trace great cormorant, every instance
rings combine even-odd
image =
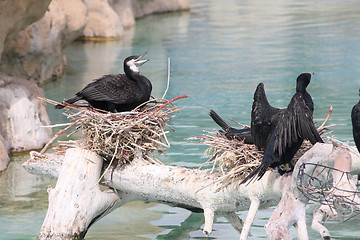
[[[360,152],[360,100],[358,103],[353,106],[351,113],[352,124],[353,136],[354,141],[358,151]],[[358,182],[360,179],[360,174],[358,174]],[[359,97],[360,95],[360,88],[359,90]]]
[[[297,77],[296,91],[287,108],[283,109],[274,108],[269,103],[266,96],[263,83],[259,83],[255,92],[251,116],[251,134],[254,140],[255,145],[260,149],[264,149],[264,155],[261,164],[242,181],[242,184],[254,178],[260,179],[269,167],[275,168],[286,163],[290,164],[292,159],[302,144],[304,139],[309,140],[313,145],[317,142],[323,142],[313,122],[313,113],[314,107],[312,99],[306,88],[310,82],[312,74],[308,73],[302,73]]]
[[[210,110],[210,116],[223,130],[220,130],[220,132],[222,131],[227,138],[229,139],[233,139],[244,140],[244,143],[249,144],[254,144],[254,142],[251,135],[251,131],[250,128],[237,129],[229,126],[214,110]]]
[[[351,117],[352,121],[353,135],[354,141],[359,152],[360,152],[360,101],[352,108]],[[359,96],[360,94],[360,88],[359,90]]]
[[[148,61],[150,59],[142,60],[142,58],[147,52],[138,56],[130,56],[125,59],[123,65],[125,74],[106,75],[90,83],[75,95],[76,96],[65,101],[65,102],[71,104],[81,100],[86,100],[89,104],[95,108],[107,111],[114,112],[130,111],[145,102],[149,100],[152,89],[152,84],[147,78],[139,73],[139,67]],[[64,108],[64,104],[59,104],[54,107],[58,109]]]

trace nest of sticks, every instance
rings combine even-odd
[[[260,150],[253,144],[247,144],[240,140],[236,139],[228,139],[223,132],[219,131],[210,132],[205,130],[205,133],[201,136],[190,138],[192,140],[209,146],[204,154],[210,158],[202,166],[212,166],[212,171],[220,172],[222,175],[217,181],[221,182],[222,187],[225,187],[232,183],[241,181],[260,165],[263,157],[264,151]],[[293,158],[292,162],[293,166],[303,154],[313,146],[309,141],[304,141],[301,147]],[[322,125],[318,127],[318,130],[321,135],[326,138],[332,139],[332,137],[324,136],[330,134],[329,128],[335,125],[325,126],[325,125],[330,116],[333,108],[331,107],[328,115]],[[290,170],[289,165],[282,165],[281,168],[285,171]],[[250,127],[245,125],[237,123],[243,127]]]
[[[41,153],[45,152],[49,145],[53,143],[57,136],[74,126],[75,128],[68,136],[72,135],[76,132],[81,132],[82,136],[80,140],[76,141],[77,145],[96,152],[106,160],[111,162],[116,158],[116,164],[125,164],[133,160],[137,149],[141,149],[143,160],[153,163],[161,163],[154,157],[153,152],[163,153],[170,145],[165,134],[169,133],[163,129],[167,126],[168,121],[174,117],[172,113],[181,111],[172,103],[178,99],[188,97],[186,95],[175,98],[171,100],[159,99],[152,100],[130,112],[111,113],[107,112],[99,111],[90,107],[82,107],[75,105],[66,104],[66,111],[63,113],[72,121],[67,126],[56,134],[44,148]],[[58,103],[47,99],[46,101],[53,104]],[[66,147],[70,144],[62,144]],[[61,144],[57,149],[61,149]]]
[[[212,170],[223,173],[219,180],[222,184],[222,187],[225,187],[231,183],[241,181],[260,165],[264,152],[265,151],[260,150],[253,144],[247,144],[237,139],[229,139],[221,132],[215,131],[217,132],[206,132],[202,136],[193,138],[191,139],[209,146],[204,154],[210,158],[203,165],[212,165]],[[309,141],[304,141],[304,142],[293,159],[293,164],[308,150],[313,146]],[[281,169],[285,170],[290,166],[284,165]]]

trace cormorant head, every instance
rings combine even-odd
[[[148,61],[149,61],[149,59],[141,60],[142,57],[148,53],[147,50],[144,54],[137,56],[131,56],[127,57],[124,61],[124,69],[128,68],[134,72],[139,72],[139,67]]]
[[[313,72],[311,73],[304,73],[300,74],[297,78],[296,90],[297,92],[300,91],[305,91],[306,87],[309,85],[311,78],[315,73]]]

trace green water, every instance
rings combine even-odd
[[[191,2],[191,11],[154,15],[138,20],[136,27],[127,30],[127,36],[118,41],[95,43],[76,42],[66,48],[69,66],[63,77],[43,86],[46,97],[59,101],[72,96],[90,81],[105,74],[122,72],[123,59],[129,55],[142,53],[148,49],[150,61],[141,68],[141,72],[153,82],[153,96],[161,97],[166,87],[167,73],[167,59],[171,58],[171,83],[166,98],[170,99],[183,94],[189,94],[190,98],[177,101],[177,106],[184,108],[170,123],[177,131],[168,136],[172,146],[161,160],[168,164],[196,167],[205,161],[202,153],[207,147],[190,142],[185,138],[201,135],[204,130],[212,130],[217,127],[208,116],[209,109],[214,109],[225,118],[232,118],[244,124],[249,124],[253,92],[258,82],[264,82],[270,104],[279,107],[286,107],[295,90],[295,79],[302,72],[316,72],[308,89],[315,103],[314,119],[322,123],[331,105],[335,108],[328,124],[336,124],[332,133],[341,140],[350,140],[352,145],[350,113],[352,107],[358,100],[358,90],[360,86],[360,5],[357,0],[341,1],[270,1],[210,1],[200,0]],[[97,223],[89,230],[86,239],[205,239],[201,231],[204,221],[202,215],[160,204],[149,204],[134,202],[118,209]],[[28,156],[13,157],[9,170],[0,176],[0,239],[34,239],[39,231],[47,209],[47,185],[55,186],[55,181],[27,174],[20,165]],[[359,239],[358,218],[341,224],[332,221],[326,225],[335,239]],[[220,217],[214,223],[214,230],[209,239],[238,239],[239,236],[226,220]],[[251,230],[253,237],[248,239],[265,239],[264,225],[274,209],[259,210]],[[49,106],[48,111],[53,124],[67,121],[63,115]],[[320,239],[319,235],[310,229],[311,215],[308,215],[310,239]],[[247,212],[242,210],[239,214],[244,220]],[[292,236],[297,237],[293,229]]]

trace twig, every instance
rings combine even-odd
[[[40,154],[43,154],[47,149],[54,141],[59,135],[66,131],[70,128],[75,125],[80,121],[78,120],[74,122],[70,124],[70,125],[56,133],[44,147],[41,151]]]
[[[237,121],[232,119],[233,118],[229,118],[230,120],[239,125],[245,128],[249,128],[249,126],[248,125],[242,124],[238,122]]]
[[[151,102],[158,103],[159,101],[163,101],[167,102],[166,101],[165,99],[161,99],[155,98],[156,99],[151,99],[141,104],[135,108],[134,108],[133,112],[126,112],[130,114],[135,112],[143,106],[147,105],[149,103],[153,103]],[[151,109],[156,107],[156,105],[152,107],[147,108],[149,109],[147,109],[143,111],[151,110]]]
[[[113,161],[115,158],[116,157],[119,145],[119,137],[117,137],[115,152],[114,153],[109,164],[108,165],[108,166],[98,180],[98,182],[94,185],[97,185],[101,180],[105,174],[109,169],[113,162]]]
[[[324,126],[328,120],[333,110],[333,108],[334,107],[330,106],[328,114],[326,118],[322,124],[318,129],[320,129],[321,130]]]
[[[170,78],[170,58],[168,58],[168,74],[167,83],[167,87],[162,97],[162,99],[165,99],[165,97],[169,88]]]
[[[61,127],[70,125],[73,123],[64,123],[60,124],[50,125],[45,126],[41,126],[39,127],[46,128],[50,128]]]
[[[154,113],[154,114],[158,113],[161,109],[166,108],[164,107],[171,103],[179,99],[184,98],[186,98],[190,95],[182,95],[177,97],[176,97],[168,101],[157,109]]]

